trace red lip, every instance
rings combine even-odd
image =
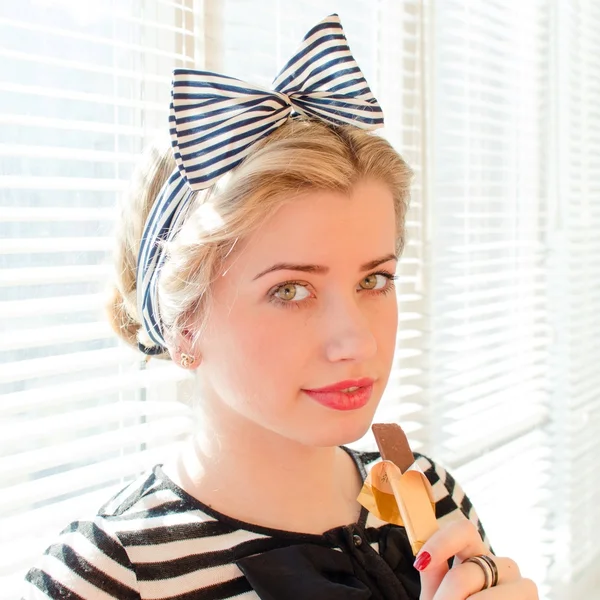
[[[370,378],[362,378],[357,380],[347,380],[336,383],[329,386],[324,387],[316,389],[307,389],[303,391],[318,392],[326,392],[337,391],[354,387],[367,387],[373,384],[375,380]]]
[[[340,411],[351,411],[359,409],[368,404],[371,398],[373,390],[373,384],[367,386],[358,388],[352,392],[345,392],[337,390],[325,391],[314,391],[304,390],[304,393],[323,406]]]

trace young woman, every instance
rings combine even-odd
[[[91,519],[70,524],[26,576],[25,598],[214,599],[444,599],[521,600],[538,597],[534,583],[523,578],[511,559],[494,557],[473,508],[451,476],[423,455],[416,459],[433,486],[440,529],[414,558],[403,527],[382,522],[356,502],[368,470],[379,454],[355,452],[344,446],[366,434],[390,376],[398,322],[393,277],[402,249],[411,170],[387,141],[366,131],[382,125],[381,112],[348,49],[338,17],[334,14],[313,28],[269,91],[213,73],[182,70],[175,73],[171,118],[172,151],[154,151],[140,179],[139,193],[125,206],[118,241],[116,292],[108,312],[117,334],[146,354],[173,360],[195,374],[199,428],[174,462],[156,466],[111,498]]]

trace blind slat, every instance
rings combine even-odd
[[[188,407],[178,402],[150,400],[146,397],[143,401],[139,399],[105,401],[102,405],[89,407],[83,406],[70,410],[71,419],[65,419],[63,413],[50,414],[46,416],[42,414],[28,424],[27,430],[23,432],[7,419],[0,426],[2,446],[18,448],[18,442],[22,441],[34,448],[39,446],[40,438],[48,437],[49,432],[55,436],[73,437],[79,432],[83,435],[98,423],[105,425],[120,422],[126,422],[136,418],[147,418],[151,420],[157,420],[165,416],[189,412]],[[136,392],[141,391],[144,387],[140,387]]]
[[[158,442],[164,442],[192,431],[193,421],[190,416],[162,415],[159,423],[144,423],[137,425],[128,425],[98,434],[90,434],[69,442],[56,444],[45,444],[42,449],[19,453],[0,459],[0,475],[6,483],[20,479],[23,473],[34,474],[47,469],[62,467],[73,463],[73,458],[77,456],[77,462],[94,462],[101,459],[100,457],[123,448],[142,447],[146,444],[154,445]],[[10,507],[18,506],[19,498],[25,502],[32,497],[36,497],[38,501],[44,499],[39,496],[30,496],[32,483],[27,483],[25,487],[9,487],[8,491],[17,497],[11,500]],[[0,510],[11,508],[2,505],[0,499]],[[95,426],[102,426],[101,422]]]
[[[82,92],[70,89],[51,87],[44,87],[40,85],[30,85],[11,83],[13,82],[0,81],[0,93],[10,93],[24,97],[33,97],[40,101],[44,98],[53,98],[68,101],[76,101],[94,103],[115,105],[115,107],[121,107],[142,109],[149,112],[154,111],[162,112],[164,107],[156,101],[137,99],[132,100],[125,96],[111,95],[106,95],[88,92]]]
[[[29,21],[19,21],[0,17],[0,24],[18,30],[25,30],[38,32],[45,36],[56,36],[63,39],[78,40],[87,44],[96,44],[133,53],[139,53],[147,56],[162,57],[174,61],[191,62],[193,59],[175,51],[171,52],[161,50],[152,45],[145,45],[125,42],[113,37],[104,37],[92,34],[72,31],[62,28],[47,26],[42,26]]]
[[[141,360],[131,348],[113,347],[96,350],[90,350],[67,354],[20,360],[4,364],[0,374],[0,383],[5,383],[18,381],[25,382],[31,379],[53,376],[81,371],[113,367],[118,365],[131,364],[136,360]]]
[[[123,191],[127,185],[125,181],[117,179],[110,179],[67,177],[46,177],[34,176],[28,177],[5,175],[0,175],[0,188],[19,190],[44,190],[107,191],[116,192]]]
[[[182,381],[189,377],[189,374],[179,367],[142,371],[132,371],[128,373],[116,374],[110,377],[93,377],[86,380],[84,386],[78,381],[66,383],[58,386],[50,386],[42,388],[9,393],[2,396],[3,413],[7,418],[11,415],[33,410],[43,407],[57,409],[62,405],[100,396],[112,393],[124,392],[171,382]]]
[[[5,286],[38,285],[46,283],[56,283],[101,281],[109,272],[109,265],[87,265],[83,266],[67,265],[66,266],[50,267],[38,267],[6,269],[0,269],[0,287]]]
[[[28,316],[32,314],[39,316],[55,314],[96,311],[103,306],[106,299],[103,294],[82,294],[76,295],[74,294],[70,296],[57,296],[46,298],[32,299],[0,302],[0,313],[6,319],[11,319]]]
[[[112,238],[96,237],[89,236],[84,238],[59,238],[53,237],[4,239],[0,248],[0,255],[31,253],[33,254],[42,253],[47,254],[61,252],[106,252],[112,249],[114,245]]]
[[[17,222],[21,221],[30,223],[35,222],[86,221],[95,222],[115,219],[115,209],[78,207],[40,207],[36,206],[32,207],[15,207],[5,206],[0,211],[0,222]]]
[[[17,329],[4,334],[2,347],[3,351],[21,351],[27,349],[37,349],[43,347],[56,346],[78,342],[89,342],[109,339],[114,337],[114,333],[106,321],[94,322],[44,327],[29,330]]]
[[[0,144],[0,156],[19,156],[29,158],[51,158],[59,160],[98,162],[121,163],[135,163],[139,158],[136,153],[130,153],[110,151],[90,150],[79,148],[64,148],[53,146],[40,146],[17,144]]]
[[[0,124],[16,126],[20,128],[29,128],[30,130],[45,129],[55,129],[67,131],[90,132],[111,135],[131,136],[142,138],[151,133],[151,126],[147,124],[143,127],[139,126],[135,126],[123,123],[117,123],[94,121],[87,121],[54,117],[50,117],[35,115],[30,115],[8,114],[0,112]],[[155,133],[161,133],[155,129]]]

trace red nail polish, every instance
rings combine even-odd
[[[414,566],[417,570],[422,571],[430,564],[431,560],[431,555],[427,552],[421,552],[415,561]]]

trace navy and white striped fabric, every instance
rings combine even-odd
[[[319,119],[333,125],[351,125],[370,130],[383,127],[383,114],[349,49],[338,15],[334,14],[324,19],[307,33],[299,49],[274,80],[273,91],[213,72],[184,69],[174,70],[170,116],[170,131],[177,167],[161,191],[146,221],[138,259],[137,273],[138,307],[147,334],[159,348],[151,349],[140,345],[140,349],[150,355],[166,349],[157,298],[158,275],[166,257],[161,243],[171,241],[181,228],[194,192],[210,187],[222,175],[240,164],[250,153],[254,144],[272,132],[296,114]]]
[[[21,600],[157,600],[212,600],[259,600],[259,596],[237,564],[238,560],[307,542],[307,538],[322,546],[332,547],[347,556],[350,564],[357,560],[364,561],[367,544],[362,544],[359,551],[341,543],[352,526],[341,526],[319,535],[283,531],[243,522],[230,516],[226,517],[187,493],[171,480],[158,464],[125,486],[97,511],[68,525],[27,572],[22,589]],[[437,521],[441,527],[468,519],[476,526],[488,551],[492,552],[486,533],[468,496],[447,470],[427,457],[416,454],[417,463],[432,485]],[[391,553],[387,544],[389,530],[404,531],[402,527],[387,524],[368,512],[359,519],[360,529],[356,531],[381,558],[393,556],[396,572],[418,577],[411,563],[396,552]],[[360,452],[350,449],[363,479],[380,458],[377,452]],[[298,581],[314,572],[315,565],[308,569],[305,564],[298,564]],[[305,587],[303,597],[311,597],[310,588]],[[351,597],[365,597],[357,590]]]

